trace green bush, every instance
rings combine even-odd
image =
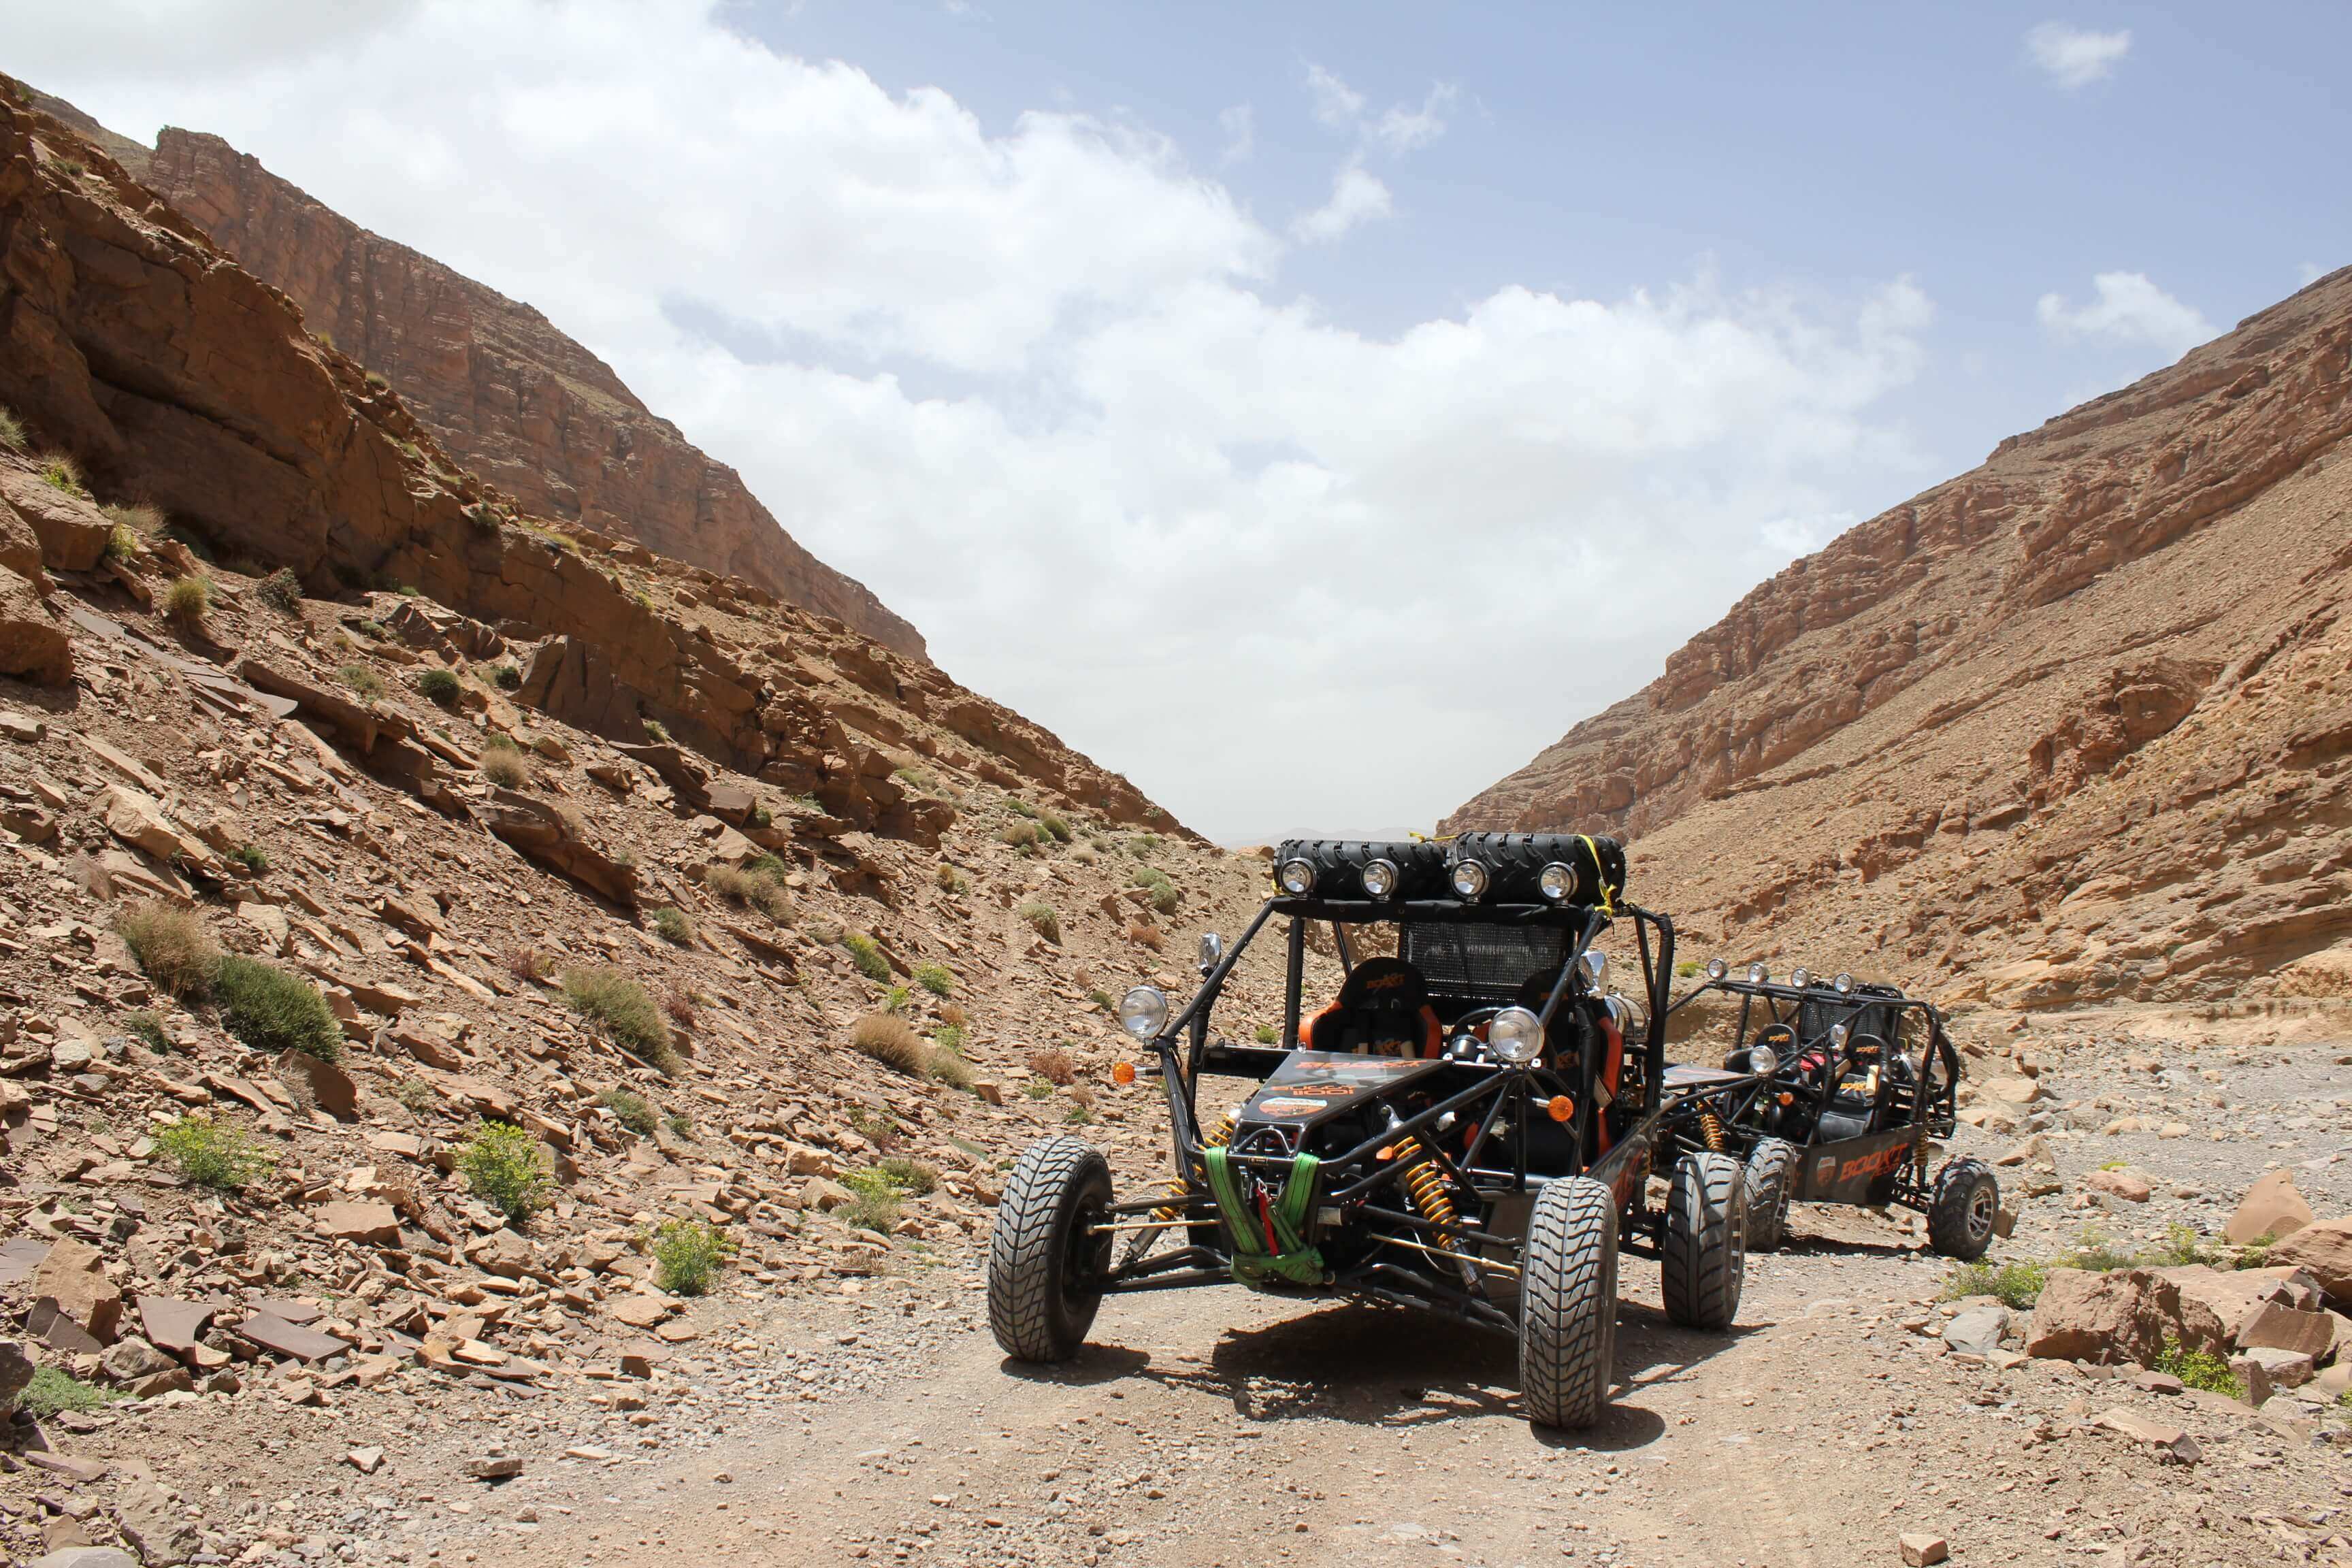
[[[1046,941],[1058,945],[1062,940],[1062,929],[1057,911],[1052,906],[1040,902],[1030,902],[1021,905],[1017,911],[1018,918]]]
[[[1261,1025],[1255,1029],[1255,1038],[1258,1044],[1267,1046],[1276,1045],[1280,1038],[1280,1032],[1272,1026]]]
[[[68,456],[59,453],[47,453],[37,459],[42,482],[66,494],[79,496],[86,493],[84,480],[77,463]]]
[[[658,1005],[642,984],[614,968],[593,967],[564,971],[561,983],[567,1003],[615,1043],[664,1072],[674,1072],[678,1063]]]
[[[173,1165],[184,1178],[195,1184],[224,1191],[236,1191],[268,1175],[277,1163],[275,1155],[257,1146],[239,1128],[188,1114],[159,1130],[153,1137],[157,1151]]]
[[[432,1109],[437,1101],[436,1092],[420,1079],[409,1078],[399,1082],[394,1091],[395,1099],[411,1112],[421,1115]]]
[[[599,1093],[592,1103],[608,1110],[623,1126],[643,1137],[653,1137],[657,1124],[657,1114],[651,1103],[642,1096],[633,1091],[621,1089],[609,1089]]]
[[[154,1053],[166,1054],[173,1052],[176,1047],[160,1016],[151,1010],[137,1010],[126,1016],[123,1021],[125,1030]]]
[[[456,704],[461,690],[461,683],[454,671],[437,667],[424,670],[416,677],[415,685],[417,691],[428,700],[445,707]]]
[[[2038,1261],[1996,1265],[1989,1261],[1981,1260],[1956,1267],[1948,1275],[1942,1294],[1947,1300],[1982,1295],[1992,1295],[2014,1310],[2031,1310],[2046,1281],[2052,1265]]]
[[[511,691],[519,689],[522,681],[522,673],[517,666],[511,663],[501,663],[492,668],[490,674],[493,684],[501,690]]]
[[[542,1208],[553,1194],[551,1160],[539,1140],[520,1127],[485,1119],[478,1121],[475,1132],[457,1152],[456,1166],[472,1193],[500,1211],[509,1220],[520,1223]]]
[[[696,929],[693,923],[683,912],[673,907],[665,906],[654,910],[651,919],[656,932],[663,941],[680,947],[690,947],[696,940]]]
[[[52,1419],[63,1412],[89,1412],[129,1396],[83,1383],[54,1366],[37,1367],[30,1381],[16,1400],[17,1407],[42,1420]]]
[[[1073,836],[1072,830],[1067,821],[1057,815],[1049,811],[1039,814],[1038,821],[1041,828],[1055,840],[1066,844],[1072,841]]]
[[[684,1112],[670,1112],[664,1116],[663,1122],[673,1135],[683,1140],[690,1140],[694,1134],[694,1124],[691,1117]]]
[[[709,1290],[725,1259],[738,1250],[734,1238],[719,1226],[690,1217],[663,1221],[654,1231],[648,1247],[656,1264],[656,1281],[663,1289],[680,1296],[701,1296]]]
[[[300,582],[290,568],[280,568],[263,580],[256,589],[257,595],[263,603],[283,614],[295,615],[299,613],[302,600]]]
[[[341,667],[338,672],[338,678],[346,687],[362,699],[373,700],[383,696],[386,689],[380,676],[369,667],[355,663]]]
[[[1034,819],[1039,816],[1038,810],[1017,797],[1008,797],[1005,804],[1010,810],[1021,817]]]
[[[951,1024],[941,1024],[934,1032],[932,1038],[935,1045],[940,1050],[961,1057],[967,1033],[962,1026]]]
[[[939,964],[926,963],[914,966],[912,975],[917,984],[934,995],[946,999],[952,995],[955,981],[952,972]]]
[[[1181,900],[1171,879],[1164,871],[1147,866],[1138,869],[1134,876],[1134,884],[1149,891],[1152,907],[1161,915],[1174,915]]]
[[[869,935],[856,931],[845,931],[841,937],[841,946],[850,953],[855,965],[863,975],[877,983],[888,982],[892,971],[877,942]]]
[[[938,1189],[940,1174],[936,1168],[924,1162],[903,1156],[892,1156],[877,1161],[874,1169],[899,1190],[912,1195],[927,1195]]]
[[[969,880],[960,869],[951,864],[941,862],[935,870],[935,881],[940,889],[952,895],[961,895],[969,890]]]
[[[2224,1358],[2210,1352],[2188,1349],[2177,1339],[2168,1336],[2153,1370],[2178,1377],[2185,1385],[2242,1400],[2247,1394],[2244,1384],[2231,1369]]]
[[[117,917],[116,928],[146,975],[167,993],[184,1000],[200,1000],[210,993],[221,959],[220,951],[201,916],[195,910],[177,908],[158,899],[131,903]]]
[[[911,999],[911,992],[905,986],[892,985],[886,990],[881,1005],[882,1010],[890,1013],[904,1013]]]
[[[1033,1100],[1041,1100],[1051,1098],[1056,1089],[1053,1082],[1044,1078],[1033,1078],[1024,1087],[1024,1092],[1027,1098]]]
[[[643,718],[640,722],[647,739],[656,743],[667,743],[672,738],[666,726],[656,720],[650,718]]]
[[[22,422],[13,412],[4,407],[0,407],[0,448],[22,453],[27,444],[27,437]]]
[[[257,844],[247,843],[232,853],[229,858],[257,875],[267,873],[269,868],[269,862],[266,849]]]
[[[253,1048],[277,1054],[291,1047],[328,1063],[340,1059],[343,1033],[323,996],[310,981],[265,962],[233,954],[221,959],[213,986],[224,1028]]]
[[[2233,1268],[2242,1270],[2267,1268],[2270,1251],[2276,1244],[2278,1238],[2273,1232],[2266,1231],[2250,1239],[2238,1252],[2233,1261]]]
[[[167,618],[184,626],[194,627],[202,623],[210,607],[210,592],[207,580],[199,574],[193,574],[175,579],[166,591],[163,600],[163,613]]]

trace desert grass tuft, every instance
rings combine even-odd
[[[181,1000],[200,1000],[209,994],[222,954],[202,917],[194,910],[177,908],[158,899],[132,903],[118,916],[116,926],[144,973],[161,988]]]

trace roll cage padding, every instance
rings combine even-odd
[[[1426,980],[1417,966],[1403,959],[1383,956],[1367,959],[1351,969],[1337,1000],[1309,1022],[1301,1043],[1309,1049],[1331,1052],[1365,1053],[1385,1044],[1402,1044],[1417,1056],[1434,1058],[1443,1047],[1442,1024],[1430,1001]]]

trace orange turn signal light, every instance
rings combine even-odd
[[[1393,1160],[1397,1152],[1393,1145],[1381,1147],[1376,1152],[1375,1157],[1378,1162],[1388,1162]]]
[[[1785,1107],[1791,1105],[1793,1101],[1793,1093],[1783,1090],[1777,1098],[1779,1105]]]
[[[1550,1118],[1557,1122],[1566,1122],[1571,1119],[1574,1113],[1573,1102],[1570,1096],[1561,1095],[1551,1098],[1548,1103],[1547,1110]]]
[[[1111,1077],[1114,1083],[1122,1087],[1129,1086],[1136,1080],[1137,1069],[1132,1062],[1122,1060],[1115,1063],[1111,1070]]]

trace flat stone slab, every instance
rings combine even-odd
[[[142,1295],[135,1300],[148,1341],[165,1352],[177,1353],[195,1348],[205,1329],[218,1310],[215,1305]]]
[[[28,1237],[18,1237],[0,1246],[0,1286],[21,1284],[28,1280],[48,1250],[47,1243]]]
[[[306,1326],[319,1321],[323,1315],[321,1309],[310,1303],[288,1300],[259,1299],[250,1302],[250,1310],[269,1314],[289,1324]]]
[[[249,1314],[235,1330],[239,1336],[265,1350],[307,1362],[320,1361],[352,1350],[352,1345],[331,1335],[289,1322],[268,1310],[257,1310]]]

